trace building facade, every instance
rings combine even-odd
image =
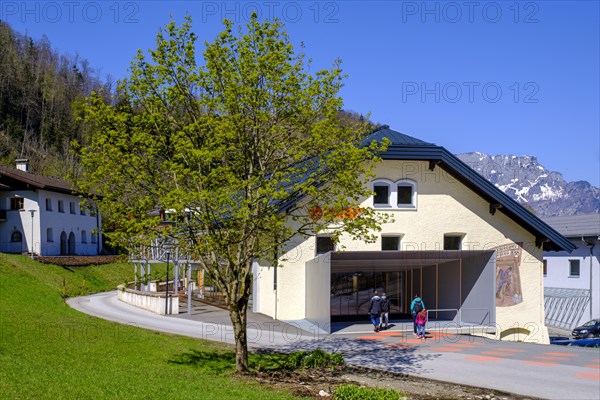
[[[66,181],[56,178],[30,173],[26,160],[18,160],[17,168],[0,166],[0,252],[17,253],[25,253],[44,256],[75,255],[100,255],[102,245],[101,230],[101,216],[75,192],[71,189],[72,185]]]
[[[376,178],[368,183],[375,196],[363,199],[361,206],[374,208],[393,215],[393,222],[382,225],[377,243],[365,243],[342,237],[337,250],[326,233],[288,243],[276,267],[254,264],[253,310],[281,320],[314,326],[329,332],[332,321],[354,319],[367,320],[367,306],[373,290],[384,292],[390,297],[392,318],[410,319],[410,302],[416,293],[422,297],[430,313],[431,322],[456,326],[480,327],[482,335],[492,331],[495,338],[548,343],[548,336],[544,321],[542,249],[571,251],[575,247],[558,233],[514,201],[442,147],[396,132],[385,126],[376,130],[366,141],[390,139],[392,143],[380,156],[384,160],[376,167]]]
[[[570,330],[592,319],[600,318],[600,213],[545,218],[544,221],[568,238],[577,248],[570,253],[564,251],[556,252],[544,252],[544,259],[545,314],[547,325]]]

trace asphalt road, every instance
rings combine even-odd
[[[348,363],[365,367],[391,371],[443,381],[498,390],[525,396],[552,399],[571,399],[594,400],[600,399],[600,353],[598,349],[497,341],[471,336],[429,330],[426,341],[415,338],[412,332],[412,323],[397,323],[388,330],[375,334],[368,323],[334,327],[335,334],[327,334],[311,330],[305,326],[273,320],[263,315],[248,313],[248,335],[250,348],[275,349],[282,351],[321,348],[329,352],[341,352]],[[79,311],[105,319],[149,329],[221,342],[233,343],[233,332],[227,311],[194,301],[191,315],[185,313],[173,316],[161,316],[118,301],[116,291],[69,299],[68,304]]]

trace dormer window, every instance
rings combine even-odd
[[[403,179],[396,182],[397,204],[398,208],[416,208],[416,182],[411,180]]]
[[[397,189],[398,197],[398,206],[401,206],[408,205],[412,204],[412,186],[408,185],[398,185]]]
[[[406,209],[416,209],[417,203],[417,197],[416,182],[408,179],[401,179],[395,182],[385,179],[378,179],[372,182],[372,189],[374,193],[373,200],[373,207],[377,208]]]

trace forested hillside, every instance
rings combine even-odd
[[[64,177],[75,162],[69,154],[69,142],[74,139],[80,139],[85,133],[85,127],[77,117],[81,102],[91,91],[110,85],[100,79],[96,69],[89,65],[88,61],[75,55],[60,54],[52,49],[50,41],[45,36],[38,41],[14,31],[8,25],[0,20],[0,165],[14,165],[14,158],[30,158],[32,171],[49,175]]]

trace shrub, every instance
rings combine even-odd
[[[396,400],[400,399],[402,395],[398,392],[392,389],[376,388],[371,388],[359,386],[351,384],[348,384],[339,386],[332,391],[336,400]]]
[[[333,369],[336,366],[342,365],[344,362],[343,356],[337,353],[329,354],[319,348],[312,351],[300,351],[292,353],[288,356],[287,363],[287,367],[291,369],[306,368],[329,368]]]

